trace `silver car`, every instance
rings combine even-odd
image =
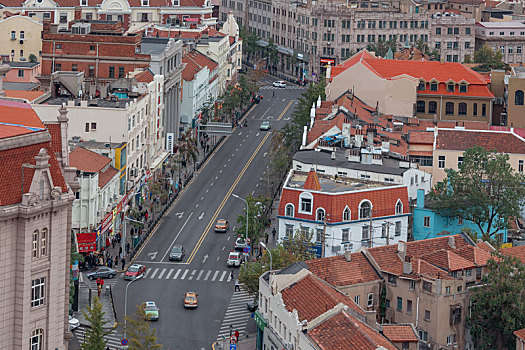
[[[99,278],[113,278],[116,276],[116,272],[114,269],[107,267],[103,266],[99,266],[85,273],[85,275],[88,279],[93,280]]]
[[[270,122],[266,121],[265,121],[263,122],[262,122],[260,126],[260,130],[267,131],[271,129],[271,125]]]

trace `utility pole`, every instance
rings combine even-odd
[[[386,224],[386,245],[389,245],[389,230],[390,224],[388,221]]]
[[[325,247],[326,235],[327,217],[330,214],[325,214],[324,218],[323,219],[323,233],[321,239],[322,243],[322,247],[321,256],[323,259],[325,256]]]

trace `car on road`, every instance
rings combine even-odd
[[[241,264],[241,254],[238,252],[230,252],[228,256],[227,262],[227,266],[230,267],[239,267]]]
[[[69,316],[69,328],[71,331],[77,329],[80,325],[80,324],[79,320],[75,318],[70,315]]]
[[[145,313],[146,319],[150,321],[154,321],[158,320],[159,316],[159,310],[154,301],[148,301],[144,302],[142,306]]]
[[[246,240],[242,237],[238,237],[236,240],[235,245],[235,250],[239,250],[242,251],[247,247],[250,245],[250,238],[247,239],[247,242],[244,241]]]
[[[124,279],[127,280],[133,280],[139,277],[143,277],[145,273],[146,269],[146,266],[139,264],[132,264],[127,270],[124,275]]]
[[[270,122],[266,121],[262,122],[260,126],[260,130],[265,131],[267,131],[271,129],[271,125]]]
[[[286,87],[286,83],[283,81],[275,81],[274,83],[273,81],[273,86],[275,87],[284,88]]]
[[[252,312],[256,311],[258,307],[258,301],[259,300],[255,299],[250,302],[247,303],[247,309]]]
[[[218,219],[215,226],[215,232],[227,232],[229,228],[229,223],[227,220],[223,219]]]
[[[99,278],[113,278],[116,276],[116,272],[114,269],[107,267],[103,266],[99,266],[85,273],[85,275],[88,279],[93,280]]]
[[[170,251],[169,260],[174,260],[178,261],[182,260],[185,255],[185,251],[182,245],[174,245]]]
[[[184,302],[184,307],[187,308],[197,308],[198,304],[198,301],[197,296],[199,295],[192,291],[189,291],[185,293]]]

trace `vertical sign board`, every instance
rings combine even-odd
[[[173,153],[173,147],[174,137],[174,133],[167,133],[166,136],[166,150],[170,152],[170,155],[174,154]]]

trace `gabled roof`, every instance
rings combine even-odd
[[[519,259],[523,263],[525,264],[525,246],[513,246],[515,247],[504,248],[500,250],[501,254],[505,255],[506,256],[513,256]]]
[[[518,330],[513,333],[514,335],[520,339],[520,340],[525,341],[525,328]]]
[[[399,342],[418,342],[419,340],[413,329],[411,325],[392,325],[385,324],[383,327],[383,335],[391,341],[396,343]]]
[[[20,135],[43,131],[45,130],[45,126],[32,108],[30,104],[21,102],[2,100],[0,100],[0,139]]]
[[[358,313],[364,315],[364,311],[358,306],[347,296],[336,290],[323,281],[310,274],[281,291],[282,298],[286,309],[290,312],[297,310],[298,316],[301,321],[304,320],[311,321],[334,307],[340,303],[344,304]]]
[[[135,77],[138,82],[149,83],[153,81],[154,77],[154,75],[149,68],[146,68],[143,72],[136,74]]]
[[[98,173],[110,163],[111,163],[111,159],[90,150],[86,149],[82,147],[77,147],[71,152],[69,156],[70,162],[70,166],[74,167],[81,171],[93,173]]]
[[[61,153],[62,151],[62,142],[61,127],[59,123],[57,122],[46,122],[45,125],[47,129],[51,136],[51,145],[53,152],[57,153]]]
[[[99,172],[98,184],[99,188],[103,188],[113,177],[119,173],[119,171],[111,166],[104,171],[100,173]]]
[[[45,91],[36,91],[16,90],[4,90],[6,97],[12,98],[16,98],[28,100],[30,103],[40,97],[46,93]]]
[[[478,266],[486,266],[488,261],[492,258],[491,254],[485,250],[477,246],[467,246],[462,248],[455,251],[455,253],[464,258],[475,263]]]
[[[475,268],[476,264],[472,261],[470,261],[449,250],[444,249],[437,251],[421,256],[421,259],[436,266],[446,270],[450,272],[455,271],[459,271],[464,269],[468,269]]]
[[[525,154],[525,143],[523,139],[517,135],[511,132],[499,131],[463,130],[438,129],[438,133],[436,143],[436,149],[445,150],[452,150],[463,151],[477,145],[484,147],[489,150],[495,149],[498,153],[521,154]]]
[[[433,144],[434,140],[434,133],[430,131],[410,131],[409,134],[409,143],[412,144]]]
[[[182,73],[183,79],[187,81],[192,81],[197,73],[201,71],[204,67],[208,67],[210,73],[214,71],[218,66],[216,62],[196,50],[194,50],[184,55],[183,59],[183,63],[187,63]]]

